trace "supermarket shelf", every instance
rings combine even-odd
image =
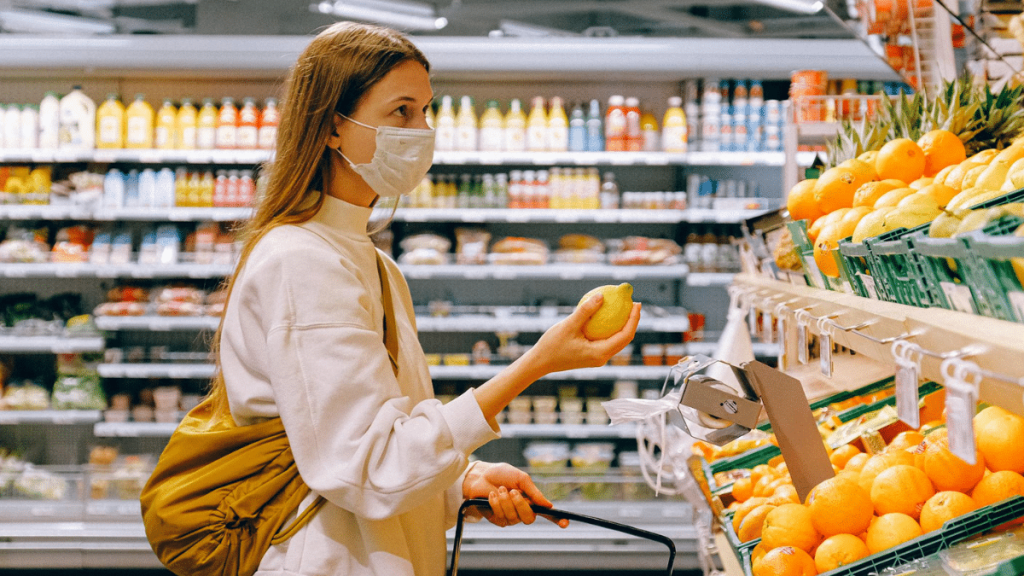
[[[686,278],[686,282],[687,286],[698,287],[722,287],[730,285],[735,277],[735,273],[689,273]]]
[[[549,209],[461,208],[457,209],[435,208],[402,208],[395,213],[395,221],[414,222],[456,222],[479,223],[499,222],[522,223],[657,223],[676,224],[686,221],[686,211],[678,210],[639,210],[629,209],[611,210],[603,209],[587,210],[565,209]]]
[[[101,377],[108,378],[155,378],[178,379],[210,379],[216,374],[216,366],[212,364],[154,363],[106,363],[98,365],[97,369]]]
[[[808,123],[798,123],[794,124],[801,143],[819,142],[824,143],[827,139],[837,136],[841,124],[837,122],[810,122]]]
[[[93,435],[97,437],[170,437],[179,424],[176,422],[96,422],[93,429]]]
[[[36,149],[14,150],[9,149],[0,151],[0,162],[59,163],[63,162],[74,163],[88,162],[95,163],[172,164],[254,165],[269,160],[272,154],[269,150],[168,150],[146,149],[116,149],[76,150],[54,149]]]
[[[416,321],[418,332],[494,332],[499,331],[530,332],[544,332],[566,316],[541,317],[537,316],[515,316],[499,317],[489,314],[468,314],[463,315],[444,317],[418,316]],[[686,316],[655,317],[643,315],[638,326],[638,332],[684,332],[689,329],[689,322]]]
[[[29,204],[16,204],[14,205],[0,205],[0,220],[88,220],[92,218],[92,207],[71,205]]]
[[[94,316],[94,322],[99,329],[109,331],[190,331],[215,330],[219,325],[220,317],[203,316],[175,317],[146,315],[148,316]]]
[[[743,222],[748,219],[764,214],[766,210],[729,210],[695,209],[690,208],[684,211],[684,221],[690,223],[711,223],[734,224]]]
[[[620,379],[643,380],[664,380],[671,370],[671,366],[608,366],[581,369],[552,373],[543,378],[550,380],[616,380]],[[435,380],[486,380],[493,377],[506,367],[502,365],[470,365],[466,366],[430,366],[431,377]]]
[[[0,352],[15,353],[33,353],[38,352],[59,354],[102,351],[105,347],[105,340],[101,337],[80,337],[76,338],[59,336],[25,336],[3,335],[0,339]]]
[[[406,278],[411,280],[432,279],[499,280],[531,280],[554,279],[563,280],[608,279],[624,281],[637,280],[679,280],[686,276],[688,269],[686,265],[646,266],[615,266],[599,264],[554,265],[536,266],[480,265],[416,265],[400,264],[399,266]]]
[[[166,207],[164,208],[121,208],[117,209],[105,208],[96,210],[93,215],[94,220],[102,220],[121,221],[126,220],[149,221],[216,221],[229,222],[249,219],[253,212],[251,208],[212,207]]]
[[[718,345],[716,342],[691,342],[687,344],[687,353],[691,355],[699,354],[712,357],[714,356]],[[757,342],[753,342],[752,347],[755,357],[764,358],[777,356],[779,350],[776,344]]]
[[[85,278],[89,277],[108,278],[186,278],[200,279],[221,278],[230,275],[234,269],[234,265],[184,264],[144,265],[137,264],[117,265],[100,265],[88,263],[1,263],[0,268],[0,277],[13,278]]]
[[[0,425],[35,424],[89,424],[97,422],[103,417],[100,410],[27,410],[23,411],[11,410],[0,410]]]

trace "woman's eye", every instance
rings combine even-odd
[[[407,115],[408,107],[404,105],[399,107],[395,110],[395,114],[404,117]]]

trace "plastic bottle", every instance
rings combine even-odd
[[[173,103],[170,99],[165,99],[161,107],[157,112],[156,117],[156,123],[154,137],[154,146],[158,149],[174,149],[176,144],[176,132],[177,110]]]
[[[239,116],[237,108],[235,107],[233,98],[229,97],[222,98],[222,104],[217,116],[216,125],[216,140],[215,147],[218,149],[237,149],[238,141],[237,137]]]
[[[647,152],[654,152],[661,150],[661,135],[658,128],[658,124],[654,115],[649,112],[644,112],[641,117],[640,124],[643,143],[641,149]]]
[[[625,102],[626,131],[624,144],[627,151],[639,151],[643,149],[643,134],[641,124],[641,114],[638,98],[632,97],[628,97]]]
[[[265,102],[265,105],[261,115],[258,139],[258,148],[267,150],[274,149],[276,145],[276,139],[280,116],[276,100],[272,98],[268,98]]]
[[[512,152],[520,152],[526,150],[526,134],[527,118],[522,108],[520,99],[513,99],[510,103],[510,107],[505,119],[505,150]]]
[[[3,126],[4,124],[4,114],[2,106],[0,106],[0,150],[6,148],[6,144],[4,140],[5,135]]]
[[[156,206],[156,174],[152,169],[146,168],[139,174],[138,181],[138,203],[140,207],[148,208],[152,208]]]
[[[620,205],[620,192],[613,172],[606,172],[601,183],[600,192],[600,208],[605,209],[618,209]]]
[[[139,149],[148,149],[153,148],[154,140],[154,112],[152,108],[145,100],[143,94],[138,94],[126,111],[126,133],[125,144],[126,148]]]
[[[81,87],[76,85],[71,92],[60,99],[59,108],[59,147],[64,149],[91,150],[95,148],[96,109],[95,103],[81,91]]]
[[[473,99],[469,96],[462,96],[460,100],[460,104],[458,112],[456,116],[456,149],[460,151],[472,152],[477,150],[478,130],[479,129],[475,112]]]
[[[15,104],[9,104],[3,112],[4,117],[3,120],[3,145],[10,149],[19,149],[22,147],[21,142],[21,110],[19,106]]]
[[[687,141],[688,131],[686,115],[682,107],[682,97],[675,96],[668,99],[668,108],[664,116],[663,122],[661,147],[663,151],[673,153],[685,153],[687,149]]]
[[[509,189],[508,176],[504,173],[500,173],[496,175],[495,207],[500,208],[507,208],[509,200]]]
[[[27,149],[33,149],[38,148],[39,138],[39,116],[38,105],[30,104],[23,107],[21,114],[21,147]]]
[[[761,82],[757,80],[751,80],[748,92],[748,104],[751,108],[763,106],[764,101],[763,88]]]
[[[175,172],[174,205],[180,207],[188,206],[188,191],[187,187],[188,179],[188,174],[185,168],[178,168]]]
[[[139,206],[139,171],[134,169],[129,171],[125,180],[124,206],[133,208]]]
[[[626,151],[627,123],[624,96],[614,95],[609,98],[609,104],[606,112],[605,125],[605,150],[610,151]]]
[[[39,147],[45,149],[53,149],[58,148],[59,144],[60,124],[60,102],[55,92],[47,92],[39,105]]]
[[[568,118],[565,112],[563,101],[560,97],[553,97],[551,101],[551,107],[548,118],[548,150],[555,152],[563,152],[568,150],[568,139],[569,123]]]
[[[531,108],[527,122],[526,143],[526,150],[532,152],[540,152],[549,150],[548,133],[548,124],[547,115],[545,109],[545,102],[543,97],[537,96],[532,99],[531,104]]]
[[[170,168],[164,167],[157,174],[157,183],[156,206],[163,208],[174,206],[175,186],[175,178],[174,173]]]
[[[441,105],[436,117],[435,121],[437,125],[435,129],[435,149],[440,152],[456,151],[456,119],[451,96],[442,96]]]
[[[119,100],[116,94],[110,93],[97,110],[97,136],[96,147],[102,149],[117,149],[124,148],[125,130],[125,107]]]
[[[569,151],[576,152],[586,151],[586,118],[581,104],[579,102],[573,107],[569,121],[568,138],[567,147]]]
[[[743,80],[739,80],[735,83],[733,95],[732,105],[734,109],[734,116],[739,115],[746,116],[748,112],[748,94],[747,81]]]
[[[200,180],[199,191],[199,205],[203,207],[213,207],[213,196],[215,188],[215,180],[213,172],[210,170],[206,170],[203,174]]]
[[[124,175],[118,169],[110,169],[104,178],[103,205],[107,208],[113,208],[115,209],[124,207],[125,181]]]
[[[190,99],[184,99],[176,117],[175,128],[175,146],[177,149],[190,150],[197,148],[197,134],[198,112]]]
[[[586,151],[603,151],[605,148],[604,131],[599,102],[596,98],[590,101],[589,109],[586,121]]]
[[[487,102],[485,111],[482,115],[480,120],[479,143],[479,150],[483,152],[499,152],[503,149],[504,129],[504,118],[500,111],[499,104],[496,100],[491,100]]]
[[[242,149],[256,149],[258,145],[260,113],[253,98],[246,97],[243,101],[243,106],[238,114],[237,131],[237,148]]]

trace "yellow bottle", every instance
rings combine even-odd
[[[456,149],[460,151],[471,152],[477,150],[478,130],[477,118],[476,118],[473,99],[469,96],[462,96],[458,113],[456,117]]]
[[[196,138],[196,148],[204,150],[214,149],[216,144],[216,132],[218,115],[218,111],[215,106],[212,98],[206,98],[203,102],[203,106],[199,111],[197,119]]]
[[[547,142],[549,150],[555,152],[568,151],[568,136],[569,122],[563,106],[563,100],[559,97],[554,97],[551,101],[551,107],[548,119],[548,135]]]
[[[197,121],[198,111],[189,99],[184,99],[176,117],[175,128],[175,147],[178,149],[191,150],[197,148]]]
[[[664,116],[662,131],[662,140],[661,147],[664,152],[679,153],[685,153],[687,150],[687,121],[686,116],[682,107],[682,99],[677,96],[669,98],[668,103],[669,106]]]
[[[126,110],[126,148],[137,149],[150,149],[154,147],[154,110],[145,100],[143,94],[138,94],[132,104]]]
[[[119,149],[124,147],[125,119],[125,108],[118,98],[116,94],[109,94],[105,102],[97,109],[97,135],[96,144],[97,148],[110,149]]]
[[[526,145],[527,150],[533,152],[540,152],[549,150],[548,135],[548,124],[547,115],[545,111],[545,103],[543,97],[538,96],[533,99],[531,105],[531,110],[527,122]]]
[[[518,152],[526,150],[526,134],[527,118],[522,109],[520,100],[514,98],[510,103],[510,108],[508,113],[505,118],[505,151]]]
[[[165,99],[161,107],[156,114],[156,121],[154,141],[155,148],[160,149],[175,149],[175,143],[176,124],[177,116],[177,110],[170,99]]]
[[[480,122],[479,143],[479,150],[486,152],[500,152],[503,147],[505,121],[500,111],[498,102],[495,100],[489,100],[486,109],[481,118]]]

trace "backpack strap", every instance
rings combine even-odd
[[[384,310],[384,341],[393,370],[396,376],[398,372],[398,365],[397,361],[398,353],[398,331],[396,323],[391,290],[387,272],[383,259],[379,252],[376,252],[377,258],[377,266],[381,284]]]

